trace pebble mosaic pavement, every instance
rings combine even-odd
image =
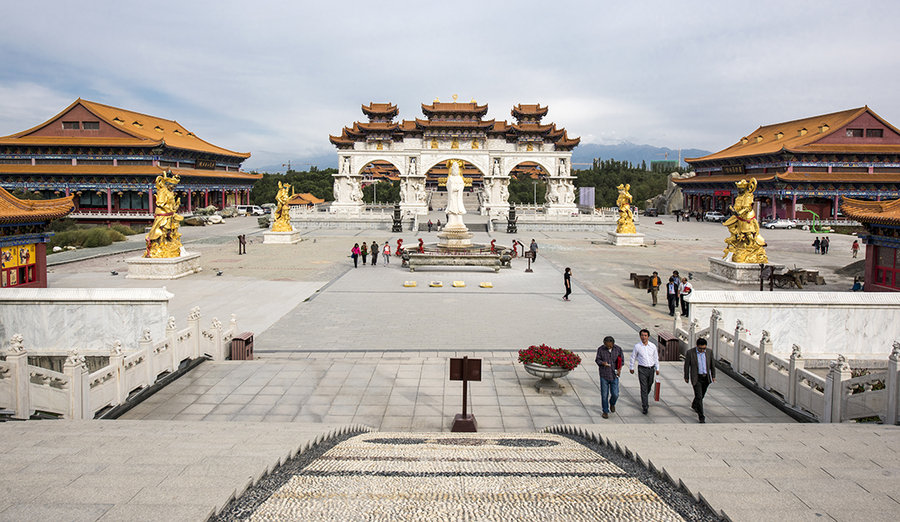
[[[273,485],[258,484],[256,491],[249,491],[244,497],[255,498],[255,505],[234,506],[225,510],[219,520],[529,520],[545,519],[554,520],[718,520],[715,516],[680,491],[650,487],[635,469],[627,470],[595,450],[570,438],[549,434],[419,434],[378,432],[359,435],[340,442]]]

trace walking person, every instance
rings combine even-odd
[[[532,253],[532,262],[536,262],[536,259],[538,251],[538,246],[534,238],[533,240],[532,238],[529,248]]]
[[[716,370],[711,357],[706,351],[707,345],[707,341],[703,338],[698,338],[696,342],[696,347],[690,350],[685,354],[684,367],[684,381],[692,385],[694,392],[694,398],[691,407],[699,416],[699,423],[705,423],[705,418],[702,401],[710,384],[715,381]]]
[[[684,298],[692,293],[692,286],[689,280],[685,278],[682,281],[679,291],[679,296],[682,314],[683,317],[687,317],[689,310],[689,304]]]
[[[854,240],[853,244],[852,244],[851,249],[852,257],[856,259],[860,248],[858,240]]]
[[[667,299],[669,311],[669,315],[674,317],[675,308],[678,302],[678,286],[675,282],[673,277],[670,277],[667,286]]]
[[[649,280],[648,289],[648,293],[651,293],[652,299],[652,306],[656,306],[658,302],[658,293],[661,282],[657,272],[655,270]]]
[[[428,230],[428,232],[432,232],[433,224],[433,223],[430,219],[427,224]]]
[[[629,370],[632,375],[635,371],[635,363],[637,363],[640,389],[642,412],[645,416],[648,412],[649,404],[649,394],[655,380],[655,375],[659,375],[659,366],[658,353],[656,345],[649,341],[650,334],[648,329],[643,329],[639,332],[641,341],[634,346],[631,356]]]
[[[379,246],[377,242],[373,241],[371,247],[371,254],[372,260],[371,262],[372,266],[377,266],[377,259],[379,251]]]
[[[367,262],[368,247],[366,242],[363,242],[360,248],[360,253],[362,261],[362,265],[364,266],[368,263]]]
[[[615,405],[619,395],[619,379],[624,361],[624,356],[621,347],[615,344],[615,339],[611,336],[606,336],[603,341],[603,345],[598,348],[595,360],[599,367],[599,371],[601,394],[602,418],[607,419],[610,412],[615,413],[616,411]]]
[[[820,252],[820,248],[821,242],[818,236],[816,238],[812,244],[814,248],[815,252],[815,254],[819,254]]]
[[[390,261],[391,253],[391,248],[388,241],[384,242],[382,258],[383,256],[383,263],[385,266],[389,265]]]
[[[441,231],[442,227],[442,223],[441,223],[440,219],[438,219],[436,225],[436,227],[437,231]]]
[[[354,264],[354,268],[358,268],[358,260],[360,253],[360,248],[358,243],[355,243],[351,250],[351,256],[353,260]]]
[[[566,267],[564,273],[564,281],[565,293],[563,297],[563,301],[569,301],[569,295],[571,295],[571,269],[568,267]]]
[[[821,251],[822,255],[823,255],[827,254],[830,244],[830,240],[828,236],[825,236],[822,241],[821,246]]]

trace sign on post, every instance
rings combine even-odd
[[[477,432],[477,424],[474,415],[467,413],[467,386],[469,381],[481,381],[481,359],[470,359],[467,357],[450,359],[450,381],[462,381],[463,385],[462,402],[462,413],[455,415],[452,427],[450,432]]]

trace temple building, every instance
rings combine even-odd
[[[694,177],[672,180],[681,187],[685,198],[685,209],[701,211],[712,210],[726,211],[737,193],[734,182],[754,176],[759,183],[755,193],[758,206],[757,215],[761,218],[813,219],[811,211],[823,219],[839,219],[839,197],[850,197],[873,200],[896,198],[900,195],[900,131],[866,106],[859,108],[760,127],[724,150],[699,158],[686,159],[696,173]]]
[[[41,193],[45,197],[74,196],[75,211],[69,216],[84,221],[147,222],[153,219],[153,185],[156,176],[168,168],[182,180],[177,189],[181,200],[180,213],[190,213],[194,207],[215,206],[219,208],[248,202],[252,184],[263,175],[241,172],[241,163],[251,155],[222,148],[202,140],[177,122],[84,100],[78,99],[54,117],[30,129],[0,138],[0,187]]]
[[[860,236],[866,246],[865,255],[865,291],[900,291],[900,199],[888,201],[867,201],[844,197],[841,207],[846,216],[862,223],[868,234]]]
[[[541,123],[549,108],[538,104],[518,104],[512,108],[513,123],[486,118],[489,105],[472,102],[457,102],[454,95],[454,101],[421,104],[422,118],[396,121],[400,109],[392,103],[372,103],[360,106],[368,122],[355,122],[329,139],[338,151],[340,170],[335,176],[335,202],[331,207],[333,212],[354,213],[360,209],[360,183],[371,182],[381,176],[401,181],[401,209],[420,214],[427,211],[427,191],[443,191],[447,176],[447,159],[463,160],[462,174],[468,191],[479,191],[481,212],[492,215],[503,215],[509,208],[506,189],[511,173],[538,171],[547,182],[547,214],[567,215],[577,210],[574,204],[574,178],[571,174],[571,155],[581,138],[569,138],[567,131],[553,123]]]
[[[0,288],[14,287],[19,288],[47,288],[46,242],[52,234],[47,232],[47,226],[51,220],[61,218],[70,213],[74,207],[72,196],[47,200],[21,200],[4,189],[0,187]]]

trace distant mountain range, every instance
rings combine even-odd
[[[650,162],[668,159],[674,161],[679,160],[679,151],[668,148],[627,142],[613,145],[583,144],[574,149],[572,160],[575,169],[585,169],[596,159],[613,159],[638,165],[645,160],[649,166]],[[252,170],[262,172],[286,172],[288,160],[292,169],[298,171],[308,170],[313,165],[320,169],[337,168],[337,152],[306,156],[298,156],[263,151],[254,153],[249,160],[244,163],[244,170]],[[681,149],[682,165],[684,158],[699,157],[711,153],[701,149]]]

